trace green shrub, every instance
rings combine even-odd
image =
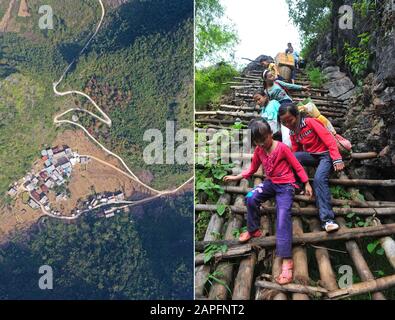
[[[226,82],[231,80],[240,73],[232,66],[228,64],[224,63],[219,63],[219,64],[198,70],[196,70],[195,79],[195,90],[196,88],[195,97],[196,109],[199,110],[206,109],[207,103],[218,103],[221,96],[225,94],[229,89],[229,85],[223,84]]]
[[[351,47],[349,43],[345,43],[345,60],[346,64],[350,67],[353,76],[358,78],[363,77],[366,72],[368,68],[371,55],[369,51],[368,46],[371,36],[369,33],[366,32],[359,35],[360,41],[358,47]]]
[[[322,73],[320,69],[318,68],[312,67],[314,68],[308,68],[307,71],[308,76],[313,88],[318,88],[322,87],[327,80],[327,79]]]

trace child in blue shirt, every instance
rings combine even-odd
[[[254,100],[261,108],[261,117],[268,122],[274,137],[276,136],[276,133],[281,134],[281,141],[285,144],[291,148],[292,146],[289,133],[291,131],[286,127],[279,124],[278,119],[278,112],[281,105],[277,100],[270,100],[264,91],[258,91],[253,96]]]

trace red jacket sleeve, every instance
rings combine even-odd
[[[301,146],[296,141],[295,135],[290,135],[290,138],[292,146],[292,152],[296,152],[301,151]]]
[[[256,172],[261,164],[257,153],[257,148],[255,148],[255,150],[253,154],[252,161],[250,166],[247,170],[242,172],[242,174],[243,178],[248,179]]]
[[[336,141],[332,134],[322,125],[322,123],[315,119],[311,118],[306,118],[306,122],[309,127],[313,129],[321,140],[327,147],[329,151],[333,164],[340,163],[342,162],[342,157],[338,149]]]
[[[309,179],[307,174],[303,167],[292,152],[291,151],[285,144],[283,147],[283,148],[286,159],[291,166],[296,172],[297,174],[300,178],[302,182],[302,183],[306,183]]]

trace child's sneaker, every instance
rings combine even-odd
[[[242,242],[246,242],[250,240],[251,238],[256,237],[261,237],[262,235],[262,231],[259,229],[251,233],[247,231],[240,234],[239,241]]]
[[[324,227],[325,231],[329,233],[332,232],[333,232],[339,229],[339,225],[336,222],[332,221],[327,221],[326,223],[325,221]]]

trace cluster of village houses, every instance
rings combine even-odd
[[[121,191],[113,193],[108,193],[98,194],[92,195],[85,204],[87,210],[91,210],[99,207],[97,214],[100,217],[104,217],[108,218],[113,217],[117,212],[124,211],[116,207],[111,207],[112,204],[115,204],[125,200],[125,194]],[[79,210],[76,212],[78,213],[81,211]]]
[[[27,204],[34,209],[44,208],[47,213],[51,213],[55,215],[60,215],[60,213],[52,209],[49,200],[48,195],[55,187],[64,185],[71,174],[73,166],[79,163],[83,164],[89,162],[89,157],[81,157],[76,153],[72,151],[69,147],[64,145],[42,150],[41,153],[42,159],[44,164],[42,170],[38,173],[28,173],[23,179],[23,189],[29,193],[29,198]],[[13,198],[18,192],[18,185],[14,185],[8,190],[8,194]],[[56,193],[56,201],[66,200],[67,198],[65,191]]]
[[[65,185],[72,172],[72,168],[77,164],[85,164],[89,162],[90,158],[85,156],[81,156],[77,153],[72,151],[68,146],[64,145],[47,149],[41,150],[41,157],[43,166],[39,173],[28,173],[22,179],[20,184],[16,183],[8,190],[8,195],[12,197],[16,196],[20,187],[29,194],[28,205],[35,210],[40,208],[44,211],[58,216],[62,213],[53,209],[48,198],[50,192],[55,192],[55,196],[56,202],[67,200],[66,188],[57,188],[57,186]],[[123,192],[119,191],[114,193],[110,193],[96,194],[89,197],[88,201],[84,201],[84,209],[73,210],[72,216],[79,214],[83,211],[87,211],[98,208],[97,212],[98,216],[109,218],[115,215],[115,213],[121,211],[119,208],[111,207],[111,205],[125,200],[125,196]]]

